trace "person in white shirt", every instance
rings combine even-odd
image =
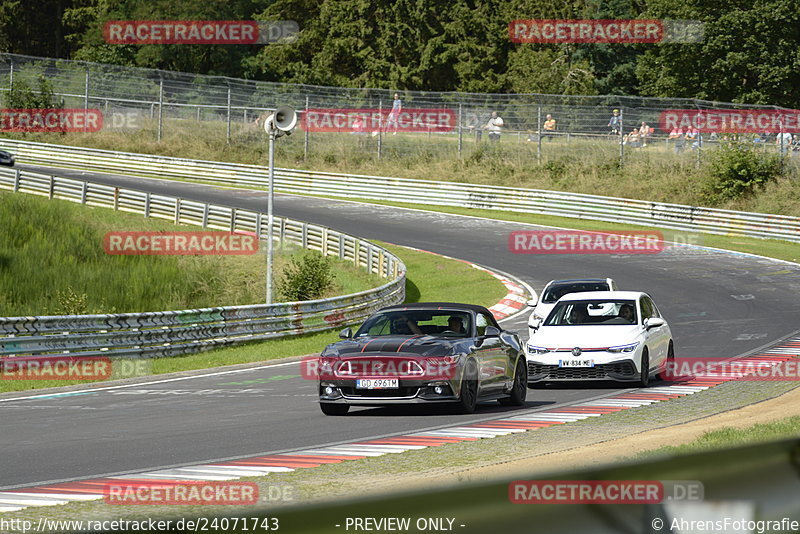
[[[485,128],[489,131],[488,136],[491,141],[498,141],[500,137],[502,126],[503,128],[504,123],[503,119],[499,117],[496,111],[493,111],[490,119],[487,124]]]
[[[782,132],[777,135],[776,141],[776,145],[781,154],[785,154],[789,151],[792,144],[792,134],[788,132]]]

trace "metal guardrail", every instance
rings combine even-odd
[[[800,217],[736,211],[640,200],[553,191],[472,184],[307,171],[294,169],[276,169],[275,189],[279,192],[416,203],[421,204],[466,207],[551,215],[706,233],[738,235],[800,242]],[[5,139],[2,143],[17,154],[18,161],[34,164],[84,168],[152,177],[201,181],[220,185],[265,187],[268,169],[260,166],[184,159],[36,143]]]
[[[356,237],[321,226],[276,216],[271,238],[350,261],[390,281],[380,287],[354,294],[303,302],[221,307],[176,311],[70,316],[0,317],[0,357],[67,353],[71,356],[97,356],[154,357],[175,356],[243,342],[318,331],[362,320],[381,307],[402,302],[405,294],[405,267],[401,260],[383,248]],[[135,190],[11,169],[1,169],[0,174],[0,190],[29,193],[67,200],[91,206],[101,206],[185,224],[200,225],[204,228],[255,233],[262,239],[267,239],[266,216],[252,211],[197,202]]]

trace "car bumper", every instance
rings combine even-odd
[[[404,380],[399,381],[399,388],[385,389],[356,389],[354,380],[345,380],[343,381],[326,381],[319,384],[318,389],[320,402],[357,405],[423,404],[457,402],[458,398],[454,393],[455,389],[451,381],[438,381],[432,386],[430,381]],[[436,386],[442,389],[441,394],[435,391]],[[329,387],[333,391],[330,393],[326,392]]]
[[[639,379],[639,373],[633,359],[625,359],[612,362],[597,363],[592,367],[561,367],[557,364],[532,360],[528,358],[528,383],[566,381],[635,381]]]

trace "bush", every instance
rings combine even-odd
[[[5,107],[9,109],[43,109],[60,108],[62,105],[54,103],[54,95],[52,86],[48,80],[43,76],[39,76],[38,81],[38,91],[34,92],[26,82],[22,81],[15,81],[11,89],[5,96]]]
[[[705,185],[703,193],[706,200],[712,203],[718,203],[739,198],[753,193],[759,188],[776,179],[781,173],[781,163],[780,156],[776,154],[766,154],[759,152],[756,148],[743,143],[724,143],[716,150],[712,152],[710,161],[706,168]]]
[[[277,285],[278,290],[287,301],[301,301],[321,298],[328,291],[333,289],[335,277],[330,259],[315,252],[308,252],[299,257],[293,257],[290,262],[284,269]]]

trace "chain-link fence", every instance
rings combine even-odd
[[[317,132],[306,126],[280,144],[283,152],[294,152],[297,160],[307,159],[310,154],[357,154],[374,158],[438,157],[468,158],[476,152],[494,151],[512,157],[544,164],[580,154],[589,154],[596,160],[627,162],[644,154],[700,162],[704,151],[727,137],[723,134],[671,130],[663,123],[666,110],[736,110],[740,105],[691,99],[666,99],[623,96],[583,96],[528,94],[486,94],[397,91],[403,110],[446,111],[449,127],[419,121],[409,130],[392,123],[395,90],[356,89],[264,82],[93,63],[2,54],[0,60],[0,92],[6,93],[15,83],[24,82],[35,90],[40,76],[47,78],[63,108],[94,108],[103,111],[105,129],[156,140],[193,139],[206,143],[263,144],[263,121],[265,114],[279,105],[287,105],[301,112],[320,109],[357,110],[379,116],[377,121],[362,125],[346,119]],[[785,155],[787,160],[800,161],[800,140],[798,135],[779,135],[780,128],[766,128],[738,136],[766,150]],[[504,121],[498,136],[489,125],[493,111]],[[776,106],[746,106],[752,110],[780,111]]]

